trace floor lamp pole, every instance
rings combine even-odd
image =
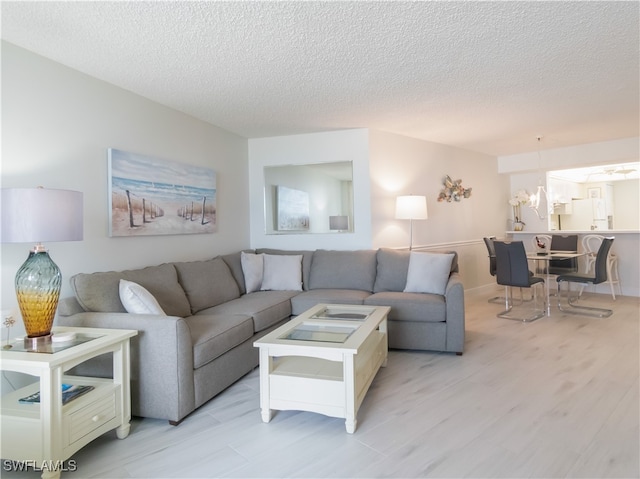
[[[410,219],[410,245],[409,249],[411,252],[412,248],[412,242],[413,234],[412,229],[413,219]]]

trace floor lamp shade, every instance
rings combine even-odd
[[[426,196],[410,195],[406,196],[398,196],[396,200],[396,211],[395,215],[396,219],[410,219],[410,242],[409,249],[412,250],[412,240],[413,236],[412,227],[413,220],[423,220],[428,218],[426,199]]]
[[[428,217],[426,198],[425,196],[418,196],[410,195],[408,196],[398,196],[396,200],[396,219],[427,219]]]
[[[42,242],[72,241],[83,240],[83,196],[81,192],[40,188],[9,188],[2,190],[1,202],[2,220],[1,239],[3,243],[35,243],[27,259],[19,269],[15,279],[16,294],[28,338],[50,340],[50,334],[58,303],[61,285],[61,274],[59,268],[51,259]]]

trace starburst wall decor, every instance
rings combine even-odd
[[[462,185],[462,180],[460,179],[453,181],[449,175],[446,175],[443,181],[444,187],[441,191],[438,197],[437,201],[440,202],[445,201],[449,202],[454,201],[459,202],[463,198],[469,198],[471,195],[472,188],[464,188]]]

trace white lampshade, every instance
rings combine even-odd
[[[329,230],[349,230],[349,217],[345,215],[337,215],[335,216],[329,216]]]
[[[1,210],[2,214],[1,223],[1,242],[6,243],[33,243],[67,241],[78,241],[83,239],[83,193],[75,191],[39,188],[6,188],[1,191]]]
[[[408,196],[398,196],[396,200],[396,210],[395,219],[428,219],[426,196],[410,195]]]

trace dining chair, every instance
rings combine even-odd
[[[592,284],[596,285],[607,281],[607,259],[614,237],[604,238],[603,239],[596,256],[593,276],[587,273],[570,273],[558,275],[556,279],[558,286],[558,307],[560,311],[571,314],[576,314],[602,318],[611,316],[613,312],[611,309],[602,308],[598,308],[590,306],[584,306],[575,304],[580,296],[571,297],[571,283]],[[565,282],[568,284],[567,289],[567,306],[563,307],[562,300],[561,284]]]
[[[555,234],[551,236],[551,251],[567,251],[577,253],[578,247],[578,235],[559,235]],[[569,258],[571,259],[553,260],[549,261],[549,274],[556,275],[577,272],[578,270],[578,263],[577,258]]]
[[[487,249],[489,260],[489,271],[492,277],[496,277],[496,264],[495,249],[493,243],[493,241],[497,238],[494,236],[490,237],[484,237],[483,239]],[[494,296],[487,301],[490,303],[501,303],[506,301],[506,297],[502,296]]]
[[[506,287],[508,292],[505,303],[505,310],[497,314],[498,317],[526,322],[530,322],[545,316],[545,309],[544,279],[530,274],[526,252],[522,241],[505,242],[501,241],[493,241],[496,257],[496,273],[497,283]],[[533,296],[533,308],[524,306],[524,302],[520,303],[519,308],[514,311],[513,292],[513,287],[524,288],[530,288]],[[538,304],[538,296],[535,286],[541,286],[543,291],[542,309]]]
[[[496,262],[495,249],[493,243],[496,239],[495,235],[491,237],[484,237],[483,240],[486,246],[489,258],[489,271],[492,277],[496,277]],[[499,303],[497,304],[505,303],[507,299],[506,296],[494,296],[487,301],[490,303]],[[529,301],[529,299],[525,300],[521,288],[520,293],[520,302]],[[505,286],[505,294],[508,292]],[[533,271],[528,274],[533,275]]]
[[[603,235],[589,234],[582,237],[582,248],[586,255],[585,273],[590,273],[595,264],[597,253],[604,238]],[[622,295],[621,287],[618,269],[618,259],[615,253],[611,249],[607,258],[607,282],[610,286],[612,298],[616,299],[614,284],[618,284],[619,295]],[[581,289],[580,294],[582,294],[583,286]]]

